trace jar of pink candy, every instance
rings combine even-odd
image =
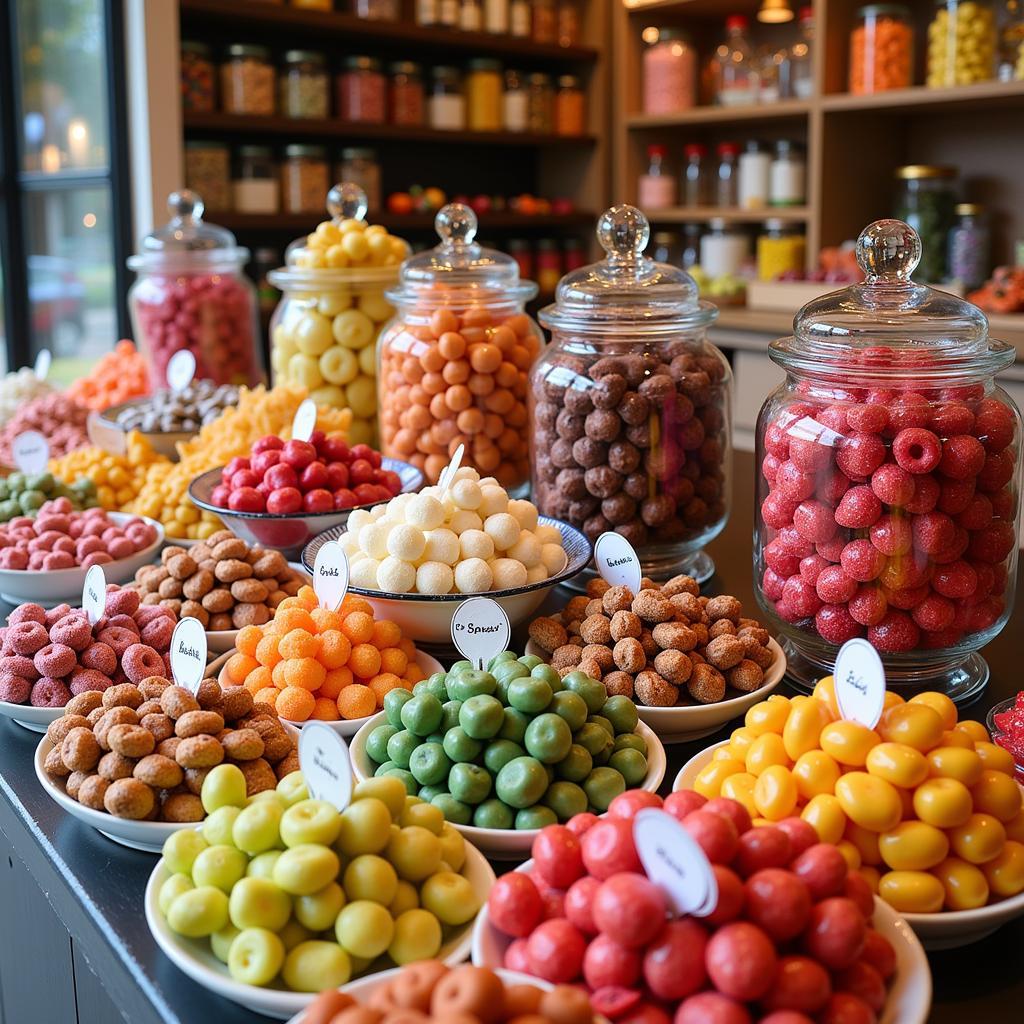
[[[890,689],[941,689],[959,703],[979,695],[990,673],[978,650],[999,633],[1012,611],[1016,578],[1021,468],[1021,417],[1012,399],[996,384],[995,375],[1015,362],[1012,346],[989,338],[986,316],[971,303],[910,281],[922,253],[919,235],[901,220],[872,223],[858,238],[857,257],[865,282],[819,298],[802,308],[794,320],[794,336],[772,342],[768,354],[788,375],[762,407],[757,429],[757,505],[754,558],[755,594],[786,647],[790,674],[807,689],[833,666],[837,647],[853,637],[865,637],[882,657]]]
[[[172,219],[142,240],[142,252],[129,258],[128,267],[138,275],[128,294],[135,341],[149,362],[153,387],[165,386],[167,362],[178,351],[188,348],[196,358],[195,379],[210,379],[218,384],[255,385],[263,378],[259,353],[255,290],[242,271],[250,251],[238,245],[232,233],[202,220],[204,205],[198,193],[184,190],[170,194],[167,205]]]

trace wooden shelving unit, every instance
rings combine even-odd
[[[594,224],[596,213],[589,211],[576,211],[566,214],[549,214],[527,215],[509,211],[494,211],[479,215],[490,231],[512,231],[525,234],[549,233],[553,230],[571,228],[588,228]],[[316,217],[317,213],[250,214],[231,211],[211,211],[210,217],[220,225],[236,232],[289,230],[298,233],[308,230],[311,219]],[[387,211],[371,211],[367,215],[368,222],[380,224],[397,233],[429,230],[433,228],[436,212],[398,214]]]

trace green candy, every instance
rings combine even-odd
[[[388,760],[387,751],[387,745],[392,736],[400,731],[390,723],[379,726],[371,732],[366,742],[366,750],[369,757],[377,763],[382,763]]]
[[[641,785],[646,777],[648,770],[648,764],[645,756],[637,750],[626,748],[612,753],[608,762],[608,767],[620,773],[624,779],[627,786],[634,787]]]
[[[498,683],[507,686],[514,680],[520,678],[525,678],[530,676],[530,669],[520,663],[516,660],[503,662],[495,666],[494,673],[494,677]]]
[[[639,752],[646,757],[647,753],[647,744],[643,737],[634,733],[623,733],[616,736],[613,747],[613,751],[619,751],[625,749],[631,749]]]
[[[387,741],[386,750],[388,757],[398,768],[407,769],[413,752],[420,743],[419,738],[409,730],[401,730],[394,733]]]
[[[483,767],[476,765],[464,763],[459,763],[452,766],[448,776],[448,790],[454,798],[466,804],[474,805],[480,803],[490,795],[492,787],[492,779],[490,773]]]
[[[543,805],[538,805],[519,810],[515,816],[515,830],[529,830],[540,829],[553,824],[557,824],[557,816],[552,809]]]
[[[18,502],[19,506],[23,512],[28,513],[38,510],[46,501],[46,496],[42,491],[36,490],[25,490],[19,495]]]
[[[559,692],[562,688],[562,679],[558,672],[552,665],[541,663],[534,666],[531,670],[530,675],[535,678],[541,679],[548,683],[555,693]]]
[[[573,743],[564,758],[555,765],[555,774],[560,779],[576,783],[584,781],[589,775],[593,767],[593,758],[589,751],[581,745]]]
[[[514,661],[518,658],[514,652],[506,650],[493,657],[488,664],[488,671],[493,671],[495,667],[503,663]]]
[[[406,787],[407,794],[411,796],[415,795],[418,788],[418,785],[415,778],[409,771],[399,767],[393,767],[383,774],[387,776],[393,776],[400,779]]]
[[[442,744],[445,733],[440,728],[439,730],[422,739],[424,743],[431,743]]]
[[[624,792],[626,788],[625,780],[620,773],[609,767],[599,767],[594,768],[583,784],[583,788],[590,804],[599,812],[605,812],[614,798]]]
[[[610,721],[602,715],[590,715],[587,720],[589,722],[601,726],[608,734],[614,740],[615,731]]]
[[[440,731],[445,733],[450,729],[456,727],[458,723],[459,712],[462,706],[462,701],[453,699],[444,703],[442,707],[442,718],[440,726]]]
[[[566,722],[559,715],[551,713],[543,713],[532,720],[526,730],[525,742],[526,750],[544,764],[554,764],[564,759],[572,744],[572,733]]]
[[[415,684],[413,691],[414,697],[427,696],[432,696],[441,704],[447,701],[449,697],[442,673],[435,673],[434,675]]]
[[[609,730],[594,722],[586,722],[573,736],[573,740],[587,749],[592,757],[597,757],[601,752],[606,750],[610,754],[614,741]]]
[[[380,764],[376,769],[374,773],[375,778],[385,775],[390,771],[397,767],[392,761],[388,760]]]
[[[450,678],[453,674],[457,674],[465,671],[471,671],[475,670],[475,666],[468,660],[461,660],[454,663],[449,670],[448,675]]]
[[[461,673],[449,680],[447,688],[450,698],[454,700],[465,701],[475,696],[493,694],[497,685],[495,677],[489,672],[470,670]]]
[[[573,782],[567,781],[556,781],[550,785],[543,799],[544,805],[552,809],[560,822],[565,822],[577,814],[586,812],[588,805],[588,798],[584,790]]]
[[[469,825],[472,820],[472,808],[454,797],[449,793],[441,793],[434,796],[430,802],[441,810],[446,820],[454,824]]]
[[[438,697],[431,693],[420,693],[404,704],[401,710],[401,720],[404,727],[416,736],[425,737],[437,730],[441,722],[443,711],[442,703]]]
[[[529,807],[538,802],[546,790],[549,782],[547,773],[543,765],[533,757],[525,756],[516,758],[506,764],[499,772],[495,784],[495,788],[498,798],[507,804],[518,809]]]
[[[475,827],[494,829],[513,829],[515,818],[515,811],[497,798],[490,798],[476,806],[473,812],[472,823]]]
[[[504,718],[504,709],[499,701],[491,695],[480,694],[471,697],[463,703],[459,713],[459,724],[469,737],[480,740],[489,739],[497,735],[502,726]]]
[[[567,689],[554,693],[551,704],[548,710],[562,718],[573,732],[582,727],[587,720],[588,710],[586,703],[578,694]]]
[[[446,778],[453,764],[446,755],[440,742],[428,742],[418,746],[413,752],[409,761],[409,770],[420,785],[437,785]]]
[[[565,688],[578,694],[584,699],[591,714],[597,714],[607,701],[607,693],[603,684],[581,671],[575,671],[566,675],[563,680]]]
[[[401,717],[401,710],[405,703],[413,699],[413,693],[401,687],[396,687],[386,694],[383,701],[383,708],[388,722],[397,729],[403,728]]]
[[[483,744],[476,740],[469,737],[459,725],[445,732],[443,743],[443,749],[448,758],[454,763],[474,761],[480,754],[483,748]]]
[[[530,654],[522,656],[518,659],[519,663],[527,667],[531,672],[536,667],[543,664],[542,659],[535,655],[528,655]]]
[[[639,720],[636,706],[634,702],[624,695],[616,695],[607,699],[600,712],[602,716],[610,722],[616,734],[631,733],[635,731]]]
[[[505,764],[517,757],[526,756],[526,750],[518,744],[508,740],[498,739],[488,744],[484,754],[484,765],[492,774],[497,775]]]
[[[528,673],[525,677],[516,677],[508,685],[508,702],[514,708],[528,714],[536,714],[545,710],[551,702],[553,694],[550,686],[543,680],[530,677]]]
[[[525,733],[530,720],[526,714],[514,708],[506,707],[503,713],[503,724],[497,736],[501,739],[506,739],[518,744],[522,744],[525,738]]]
[[[7,521],[21,514],[22,510],[16,499],[11,498],[0,502],[0,521]]]
[[[417,796],[426,803],[431,803],[436,796],[441,795],[447,795],[447,791],[443,786],[431,785],[420,786]]]

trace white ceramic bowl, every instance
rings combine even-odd
[[[390,594],[349,585],[349,591],[367,600],[373,608],[375,615],[396,622],[404,634],[417,642],[452,649],[451,620],[460,603],[473,596],[489,597],[503,608],[513,629],[527,619],[540,605],[553,587],[570,579],[582,570],[591,559],[592,546],[582,533],[564,522],[540,516],[538,523],[555,527],[560,531],[567,558],[566,564],[562,571],[541,582],[518,588],[473,595],[461,594],[425,595],[416,593]],[[302,553],[302,563],[308,572],[312,572],[317,552],[324,543],[338,539],[347,530],[345,525],[326,530],[307,544]]]
[[[950,949],[970,944],[987,936],[1009,921],[1024,914],[1024,892],[1016,896],[973,910],[920,914],[906,913],[900,915],[914,931],[926,949]],[[723,741],[705,749],[686,762],[674,780],[673,791],[691,788],[698,773],[711,759],[715,750],[729,742]]]
[[[665,745],[697,740],[713,733],[726,723],[743,715],[750,707],[769,696],[783,679],[787,665],[785,654],[774,638],[770,638],[769,647],[775,658],[764,674],[764,681],[758,689],[711,704],[680,705],[671,707],[653,707],[636,704],[640,719],[652,728]],[[551,656],[531,639],[527,644],[525,653],[537,656],[548,663]]]
[[[452,823],[465,839],[493,859],[520,859],[529,855],[533,841],[540,830],[492,829]],[[355,735],[349,746],[350,757],[355,777],[359,782],[374,775],[373,764],[366,751],[367,739],[374,729],[386,722],[386,712],[380,712],[364,724]],[[667,762],[664,748],[658,736],[641,721],[636,731],[647,743],[648,759],[648,772],[640,788],[649,792],[656,792],[662,781],[667,767]]]
[[[172,833],[188,828],[194,828],[196,823],[190,822],[179,823],[129,820],[86,807],[67,795],[62,782],[51,778],[44,769],[45,758],[53,746],[45,735],[36,749],[34,760],[35,773],[45,793],[71,815],[115,842],[127,847],[149,853],[160,854],[165,841]],[[281,723],[297,743],[298,731],[286,722]]]
[[[165,955],[184,973],[202,987],[250,1010],[281,1020],[289,1018],[302,1011],[316,996],[312,993],[299,993],[280,988],[249,986],[236,981],[230,975],[226,966],[214,956],[206,939],[186,939],[170,930],[158,905],[159,888],[169,875],[161,859],[156,865],[147,883],[144,900],[146,920],[155,941]],[[479,851],[467,844],[465,865],[462,872],[471,883],[482,905],[486,905],[487,896],[495,880],[494,872]],[[437,958],[452,966],[467,960],[471,950],[473,931],[471,922],[458,929],[442,946]]]
[[[893,909],[876,897],[873,924],[874,928],[893,945],[896,955],[896,970],[888,990],[887,1002],[878,1018],[878,1024],[926,1024],[931,1004],[932,988],[929,964],[921,943],[916,935]],[[475,965],[496,968],[503,964],[505,953],[512,940],[497,930],[490,922],[486,903],[477,916],[472,938],[472,961]],[[515,870],[529,871],[532,866],[532,859]]]
[[[65,601],[80,604],[87,568],[79,567],[49,571],[37,571],[0,569],[0,598],[14,605],[32,602],[51,607]],[[104,564],[103,568],[107,583],[124,584],[132,581],[137,570],[152,561],[164,542],[164,529],[160,523],[147,517],[109,511],[107,515],[112,522],[119,525],[131,519],[142,519],[157,530],[157,538],[154,543],[128,557]]]
[[[51,722],[64,715],[64,707],[52,708],[41,708],[32,706],[0,701],[0,716],[9,718],[17,724],[30,731],[45,734]]]

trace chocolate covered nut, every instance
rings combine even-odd
[[[573,442],[582,437],[588,432],[585,425],[585,419],[581,416],[573,415],[568,409],[563,409],[559,414],[555,426],[555,431],[560,438]]]
[[[622,695],[632,699],[634,695],[634,689],[633,676],[623,671],[613,671],[605,674],[601,680],[608,696]]]
[[[200,706],[195,696],[187,690],[181,687],[172,685],[162,691],[159,697],[162,711],[174,720],[189,712],[200,710]]]
[[[174,735],[174,721],[168,716],[160,711],[157,704],[158,710],[141,717],[139,724],[151,733],[158,744]]]
[[[651,630],[645,628],[642,631],[639,640],[648,660],[652,660],[658,652],[660,648],[654,639]]]
[[[76,797],[79,803],[94,810],[105,810],[105,795],[111,785],[108,780],[98,775],[91,775],[78,786]]]
[[[127,778],[132,776],[135,764],[135,760],[113,751],[109,751],[101,757],[96,769],[99,775],[111,782],[121,778]]]
[[[183,582],[182,589],[184,597],[192,601],[199,601],[215,586],[215,578],[212,572],[197,567],[196,572],[188,579]]]
[[[223,738],[222,742],[226,755],[234,761],[244,761],[256,759],[263,755],[265,748],[264,740],[255,729],[245,728],[231,731]]]
[[[744,659],[726,673],[726,677],[729,685],[743,692],[751,692],[761,686],[763,682],[763,672],[761,667],[752,660]]]
[[[217,580],[229,584],[238,580],[244,579],[253,575],[253,567],[247,562],[239,558],[229,558],[217,562],[214,574]],[[213,610],[223,610],[221,609],[209,609]]]
[[[553,619],[541,617],[531,622],[528,629],[529,637],[544,650],[549,653],[553,653],[558,648],[565,644],[568,638],[564,627]]]
[[[609,409],[598,408],[586,416],[584,423],[586,437],[605,442],[614,442],[622,430],[622,421],[617,413]]]
[[[107,742],[111,750],[125,757],[134,758],[144,757],[155,749],[154,735],[140,725],[125,724],[113,725],[107,732]]]
[[[149,786],[135,778],[125,778],[109,784],[103,798],[103,807],[113,816],[136,820],[147,819],[155,807],[155,794]]]
[[[165,821],[183,823],[202,821],[205,816],[205,812],[200,797],[190,793],[173,793],[164,800],[160,810],[160,817]]]
[[[688,592],[674,594],[669,600],[674,610],[679,617],[695,622],[701,621],[704,615],[704,610],[696,596]]]
[[[175,734],[180,737],[185,738],[202,735],[217,735],[224,727],[224,719],[220,714],[214,711],[199,710],[188,712],[178,718],[175,723]]]
[[[86,716],[92,711],[103,704],[103,693],[98,691],[84,691],[71,699],[65,706],[64,720],[71,716]]]
[[[265,604],[259,603],[254,604],[246,603],[236,604],[232,614],[232,622],[234,627],[240,629],[248,625],[263,625],[270,620],[270,610]]]
[[[589,437],[583,437],[573,443],[571,450],[571,462],[585,469],[596,467],[607,463],[608,446],[596,439]]]
[[[49,775],[59,778],[68,777],[73,773],[71,768],[64,764],[62,753],[62,747],[59,745],[51,748],[44,760],[44,769]]]
[[[620,404],[626,392],[627,384],[625,377],[617,373],[609,373],[598,379],[590,390],[591,399],[595,408],[599,410],[615,410]]]
[[[224,757],[224,750],[220,742],[210,735],[204,734],[181,739],[175,751],[175,761],[184,768],[211,768],[221,763]]]
[[[679,686],[686,683],[692,672],[693,664],[686,654],[677,650],[663,650],[654,658],[654,667],[656,671],[672,684]]]
[[[234,600],[229,589],[225,587],[218,587],[211,590],[202,597],[201,604],[204,609],[212,614],[229,612],[234,606]]]
[[[585,476],[585,484],[588,492],[595,497],[605,499],[617,494],[622,489],[623,477],[608,465],[600,465],[587,469]]]
[[[712,623],[709,629],[709,634],[712,639],[719,636],[726,635],[730,635],[735,636],[737,632],[735,625],[728,619],[719,619]]]
[[[74,728],[84,728],[89,729],[91,725],[87,717],[79,712],[71,713],[66,711],[63,716],[52,721],[47,728],[46,736],[54,747],[59,748],[66,735]]]
[[[628,637],[637,638],[641,635],[643,628],[640,618],[630,610],[619,610],[613,614],[610,624],[610,630],[611,640],[616,643]]]
[[[176,761],[166,756],[154,753],[144,757],[135,764],[133,774],[135,778],[157,789],[172,789],[183,781],[184,775],[183,770]]]
[[[121,706],[138,709],[143,702],[144,698],[142,692],[135,684],[125,683],[109,687],[102,695],[102,705],[108,709]]]
[[[243,686],[235,686],[223,691],[221,700],[217,707],[226,722],[234,722],[252,712],[254,702],[251,694]]]
[[[695,664],[687,684],[687,688],[692,698],[702,704],[715,703],[723,699],[725,692],[725,678],[720,671],[710,664]]]
[[[586,645],[582,650],[581,666],[588,662],[595,664],[603,672],[609,671],[613,668],[614,662],[612,648],[599,643]]]
[[[647,662],[647,656],[639,639],[634,637],[626,637],[616,642],[613,651],[613,660],[617,668],[622,671],[634,674],[643,670]]]
[[[579,386],[579,381],[566,390],[563,397],[565,408],[575,416],[586,416],[595,406],[596,389]],[[603,408],[612,408],[618,400],[614,400]]]
[[[666,622],[653,626],[652,637],[659,648],[676,650],[682,652],[692,651],[697,645],[697,637],[693,630],[684,624],[676,622]]]
[[[165,563],[167,569],[171,577],[180,581],[188,579],[199,568],[189,553],[185,552],[168,559]]]
[[[230,536],[211,545],[207,545],[210,549],[211,557],[217,561],[237,559],[245,559],[250,549],[244,540],[234,536]]]
[[[92,776],[87,772],[72,772],[65,778],[65,790],[68,796],[77,800],[79,791],[82,783]],[[62,772],[67,770],[61,765]]]
[[[648,706],[661,707],[672,707],[678,702],[679,688],[654,671],[646,670],[641,672],[636,676],[634,684],[636,698],[638,702]]]
[[[557,669],[574,667],[578,665],[582,657],[582,647],[570,644],[567,644],[560,647],[553,652],[551,664]]]
[[[210,613],[202,606],[200,602],[193,600],[188,600],[183,602],[179,615],[183,618],[191,617],[200,621],[204,628],[208,627],[210,617]]]
[[[743,607],[737,598],[727,595],[712,597],[708,602],[706,609],[710,621],[725,618],[735,622],[739,619]]]
[[[580,628],[580,635],[587,644],[606,644],[611,642],[610,621],[604,614],[591,614],[583,621]]]
[[[630,609],[646,623],[659,623],[667,621],[673,618],[674,610],[670,600],[662,595],[659,591],[645,590],[635,596]]]
[[[61,758],[66,768],[70,771],[90,771],[96,767],[102,753],[101,747],[94,734],[89,728],[77,727],[70,730],[63,739],[60,748]]]

